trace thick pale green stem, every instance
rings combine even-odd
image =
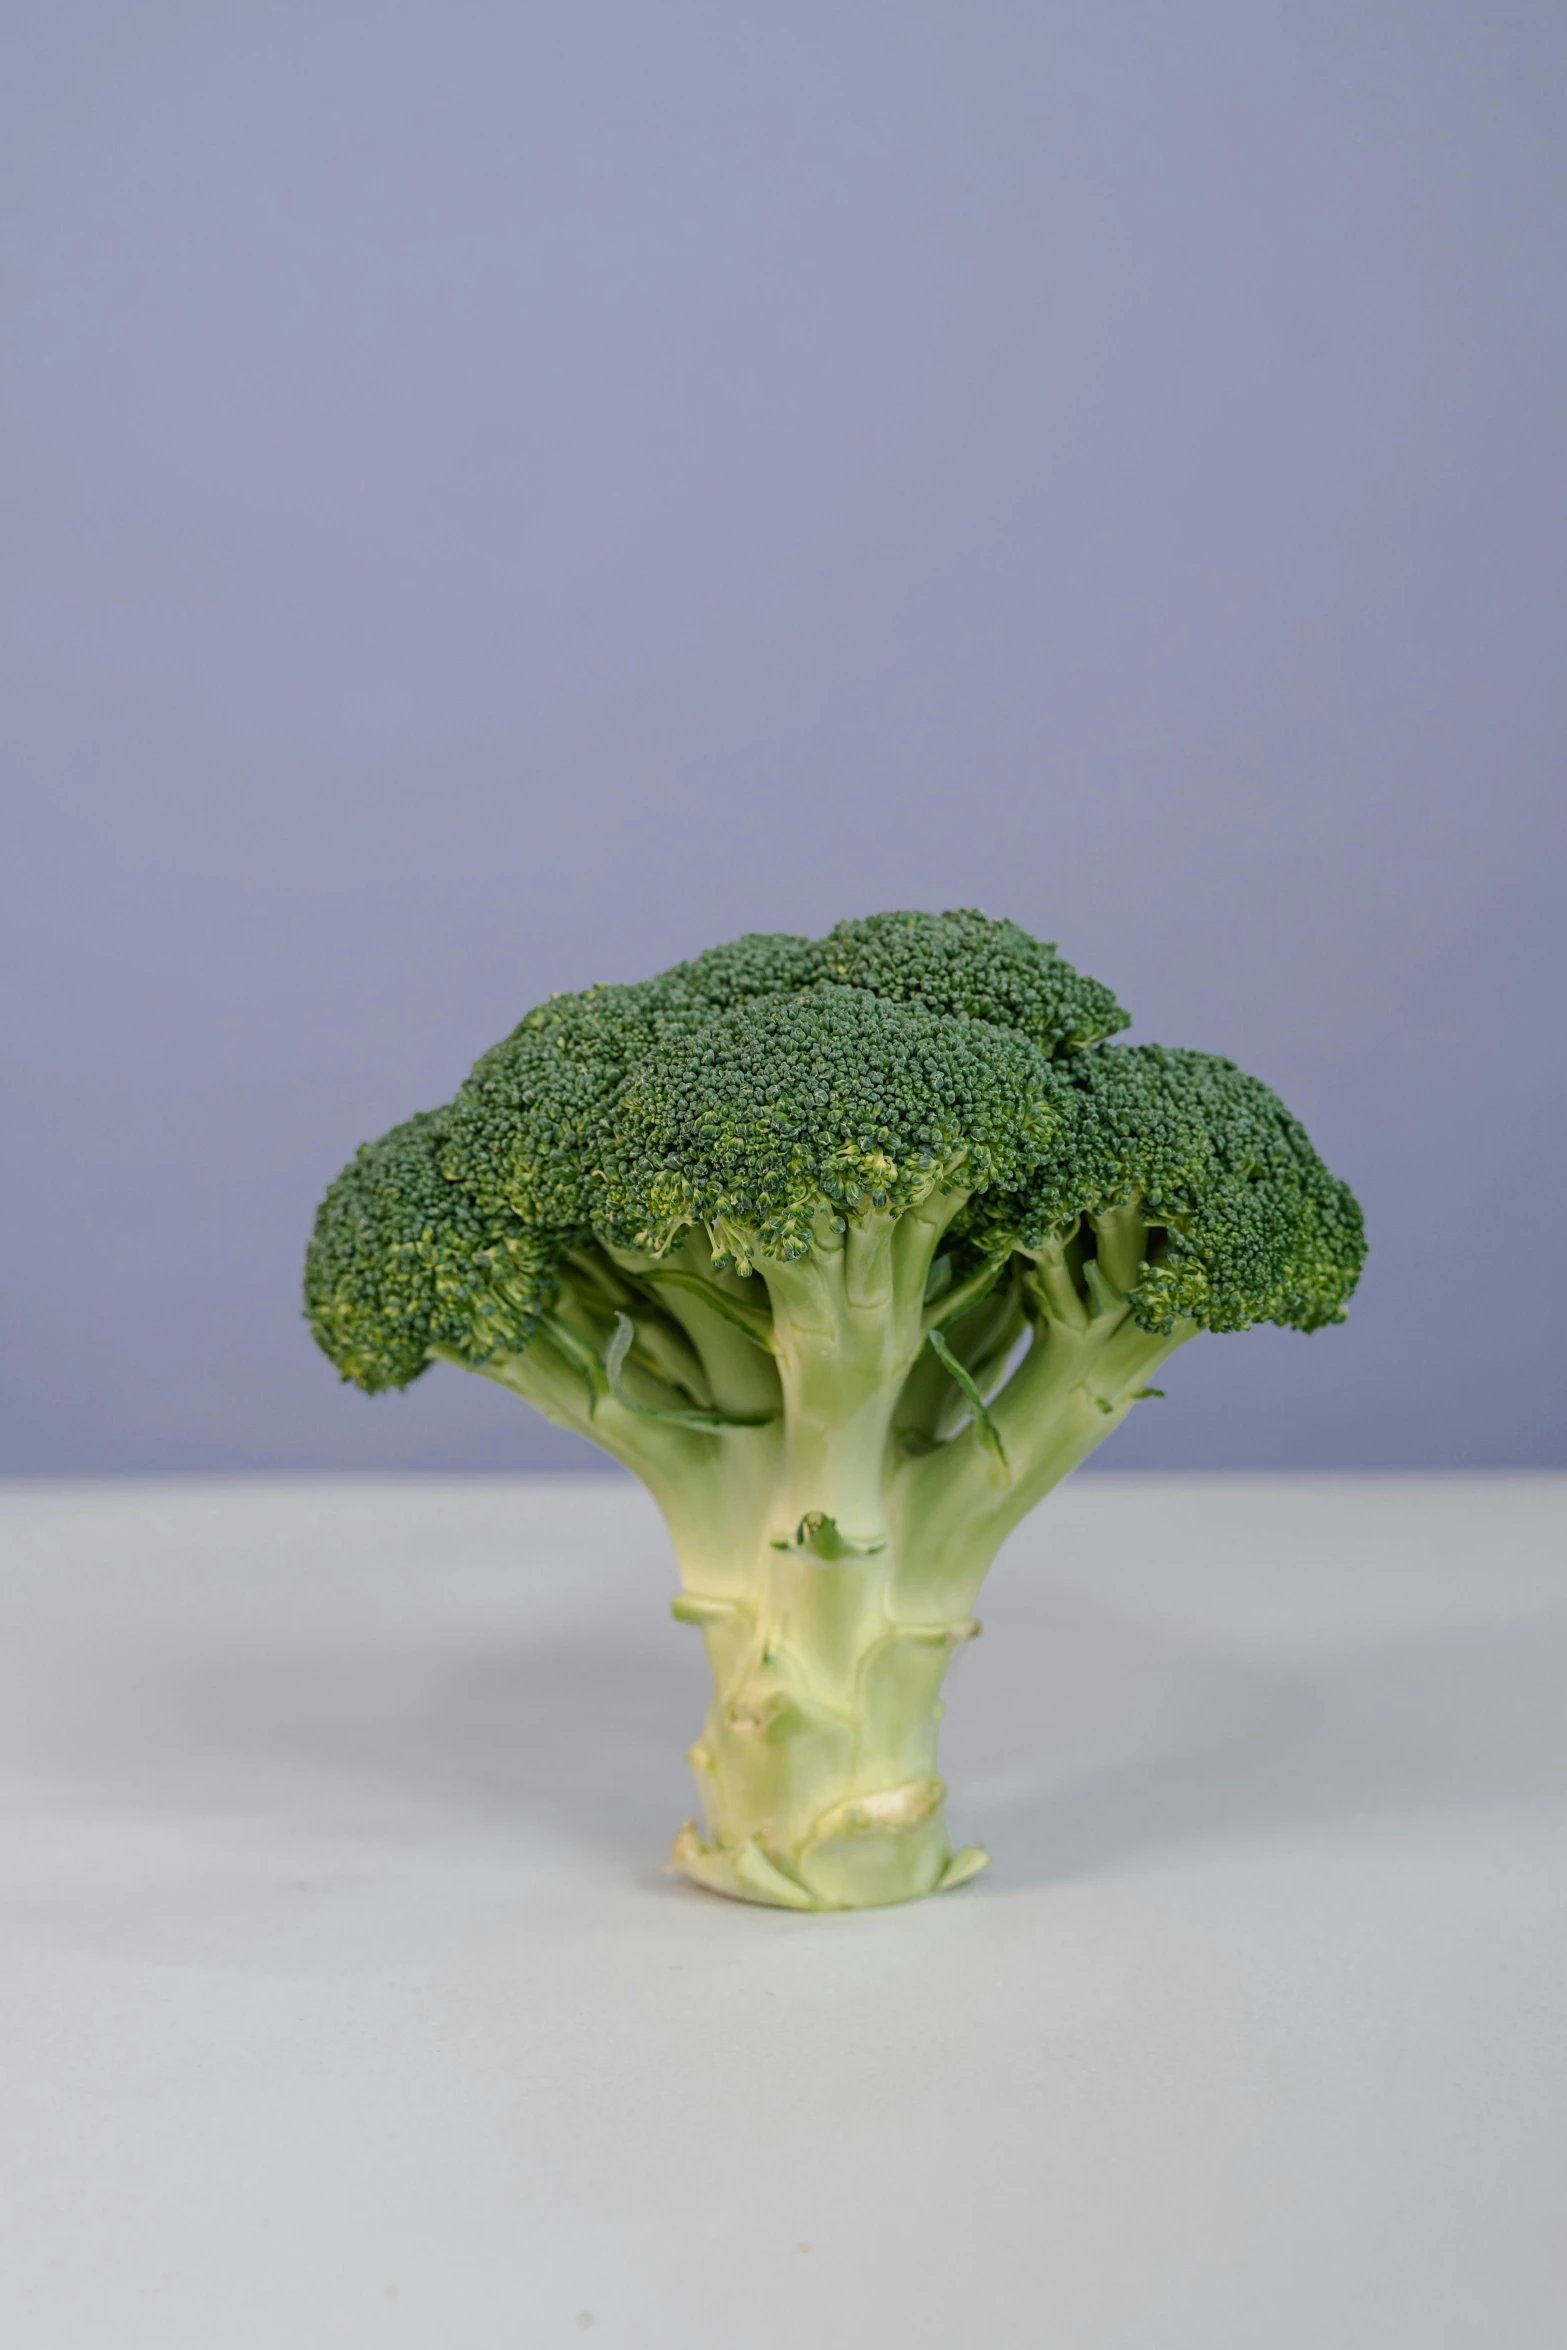
[[[714,1698],[690,1756],[704,1815],[677,1836],[671,1863],[708,1887],[748,1900],[810,1909],[869,1906],[909,1899],[971,1876],[986,1856],[949,1844],[936,1756],[942,1682],[954,1651],[978,1630],[972,1612],[984,1573],[1009,1529],[1126,1415],[1157,1365],[1192,1329],[1153,1336],[1138,1329],[1124,1295],[1139,1265],[1136,1210],[1115,1210],[1095,1224],[1098,1255],[1054,1246],[990,1284],[982,1266],[926,1306],[929,1266],[963,1194],[950,1192],[896,1218],[863,1214],[841,1231],[824,1215],[810,1255],[787,1263],[759,1260],[750,1280],[715,1267],[697,1237],[657,1261],[629,1251],[582,1252],[528,1352],[482,1368],[618,1458],[648,1484],[667,1520],[682,1574],[674,1613],[701,1630],[713,1674]],[[1026,1329],[1029,1350],[982,1414],[973,1407]]]
[[[801,1549],[767,1548],[746,1591],[722,1597],[687,1590],[675,1603],[675,1614],[702,1627],[716,1690],[701,1736],[688,1755],[701,1793],[706,1833],[692,1822],[677,1840],[672,1860],[700,1883],[741,1898],[800,1908],[870,1907],[908,1899],[969,1876],[984,1858],[976,1850],[954,1855],[947,1835],[936,1755],[941,1683],[953,1650],[976,1629],[971,1622],[931,1623],[900,1619],[895,1606],[896,1562],[887,1550],[828,1561]]]
[[[826,1225],[811,1258],[761,1267],[772,1304],[772,1339],[784,1404],[784,1448],[771,1526],[743,1589],[707,1590],[692,1570],[675,1612],[703,1628],[716,1696],[692,1754],[707,1830],[690,1825],[677,1841],[673,1860],[701,1883],[743,1898],[803,1908],[867,1906],[907,1899],[968,1876],[984,1859],[976,1850],[954,1855],[946,1831],[935,1758],[941,1683],[952,1652],[975,1628],[968,1620],[922,1619],[900,1610],[888,1507],[894,1449],[890,1434],[900,1392],[923,1343],[921,1308],[930,1256],[956,1203],[913,1218],[866,1217],[841,1236]]]
[[[862,1536],[864,1555],[822,1559],[796,1545],[758,1557],[750,1583],[716,1604],[697,1585],[675,1606],[705,1632],[716,1695],[691,1759],[702,1795],[707,1835],[690,1826],[677,1841],[673,1860],[699,1881],[740,1897],[798,1907],[861,1906],[909,1898],[970,1876],[985,1858],[974,1848],[951,1852],[935,1755],[942,1680],[953,1650],[978,1629],[972,1612],[984,1574],[1009,1529],[1127,1414],[1155,1366],[1191,1333],[1189,1325],[1163,1336],[1140,1331],[1124,1304],[1105,1294],[1105,1307],[1077,1328],[1041,1321],[1024,1360],[990,1409],[1004,1460],[984,1443],[977,1427],[920,1459],[901,1458],[887,1440],[892,1407],[883,1387],[833,1430],[809,1420],[803,1442],[790,1420],[782,1485],[787,1513],[804,1500],[834,1516],[839,1538]],[[828,1367],[812,1362],[799,1374],[802,1397],[827,1394]]]

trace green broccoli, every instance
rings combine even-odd
[[[706,1819],[676,1837],[673,1863],[706,1887],[794,1909],[885,1904],[962,1882],[986,1855],[949,1846],[935,1755],[941,1684],[997,1547],[1022,1516],[1120,1423],[1170,1354],[1193,1335],[1271,1321],[1308,1331],[1342,1320],[1365,1253],[1360,1210],[1274,1095],[1225,1059],[1105,1041],[1128,1024],[1113,996],[1012,923],[962,913],[891,913],[839,924],[826,939],[750,935],[647,981],[551,998],[479,1062],[452,1102],[365,1146],[325,1196],[307,1258],[306,1309],[316,1339],[344,1376],[368,1391],[405,1386],[435,1361],[482,1373],[599,1445],[648,1484],[669,1525],[682,1577],[673,1612],[703,1632],[716,1694],[690,1758]]]

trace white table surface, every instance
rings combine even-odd
[[[427,1480],[0,1487],[0,2233],[0,2342],[15,2350],[495,2350],[593,2341],[645,2350],[935,2350],[1563,2350],[1567,2322],[1567,1478],[1080,1480],[1050,1500],[1003,1557],[982,1604],[988,1634],[956,1666],[944,1753],[954,1834],[990,1844],[993,1870],[966,1890],[900,1910],[815,1918],[732,1906],[660,1875],[667,1839],[691,1806],[681,1755],[703,1709],[699,1642],[665,1614],[673,1576],[651,1508],[620,1484]]]

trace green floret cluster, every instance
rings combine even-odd
[[[847,1217],[866,1208],[897,1213],[917,1203],[946,1177],[960,1175],[966,1189],[1019,1178],[1042,1148],[1047,1063],[1025,1037],[962,1015],[941,1015],[916,1000],[887,1000],[858,987],[820,983],[796,996],[754,1000],[713,1020],[648,1061],[621,1091],[603,1155],[598,1221],[616,1240],[660,1254],[689,1226],[704,1225],[720,1240],[719,1258],[747,1270],[759,1255],[787,1261],[804,1256],[823,1217],[840,1232]]]
[[[360,1150],[326,1194],[307,1261],[307,1309],[317,1340],[345,1377],[369,1392],[404,1387],[430,1364],[438,1346],[477,1361],[498,1351],[525,1348],[550,1279],[550,1256],[533,1231],[508,1211],[486,1212],[447,1174],[451,1112],[443,1109],[417,1115]]]
[[[1349,1189],[1324,1168],[1301,1125],[1267,1087],[1223,1058],[1157,1046],[1108,1047],[1081,1054],[1050,1076],[1051,1137],[1023,1189],[976,1200],[966,1227],[987,1249],[1037,1249],[1084,1217],[1135,1204],[1151,1258],[1130,1298],[1142,1328],[1167,1331],[1182,1318],[1214,1332],[1235,1332],[1265,1320],[1309,1331],[1342,1320],[1365,1253],[1362,1215]]]
[[[1109,989],[1060,960],[1053,945],[1036,941],[1015,924],[963,909],[936,917],[917,914],[888,914],[841,923],[813,950],[813,977],[864,990],[884,1001],[922,1005],[927,1011],[981,1022],[1026,1037],[1046,1058],[1080,1049],[1125,1029],[1130,1020]]]
[[[307,1309],[317,1339],[346,1377],[369,1389],[407,1384],[441,1348],[476,1364],[529,1344],[566,1253],[588,1238],[662,1255],[691,1227],[705,1228],[719,1266],[798,1258],[821,1233],[868,1209],[898,1213],[945,1187],[970,1195],[955,1232],[986,1251],[1035,1247],[1110,1206],[1136,1201],[1155,1244],[1133,1297],[1138,1319],[1151,1330],[1183,1318],[1217,1331],[1270,1319],[1308,1330],[1340,1318],[1364,1251],[1358,1210],[1273,1094],[1227,1062],[1192,1052],[1106,1043],[1127,1019],[1111,993],[1013,924],[965,911],[938,916],[901,912],[841,923],[823,940],[752,934],[637,985],[596,987],[544,1003],[479,1062],[453,1102],[366,1146],[327,1194],[308,1259]]]

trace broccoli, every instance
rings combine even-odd
[[[824,940],[751,934],[647,981],[552,997],[480,1060],[453,1100],[364,1147],[326,1194],[307,1255],[306,1310],[316,1340],[345,1377],[368,1392],[405,1386],[435,1361],[482,1373],[598,1445],[647,1483],[667,1522],[681,1571],[674,1613],[704,1637],[716,1694],[690,1758],[705,1818],[676,1837],[671,1863],[704,1886],[756,1902],[810,1910],[890,1903],[963,1882],[987,1856],[949,1845],[935,1755],[942,1683],[997,1547],[1025,1513],[1118,1425],[1188,1338],[1270,1321],[1309,1331],[1342,1320],[1365,1254],[1361,1212],[1275,1095],[1225,1059],[1108,1040],[1129,1023],[1112,995],[1014,924],[963,911],[842,921]]]

